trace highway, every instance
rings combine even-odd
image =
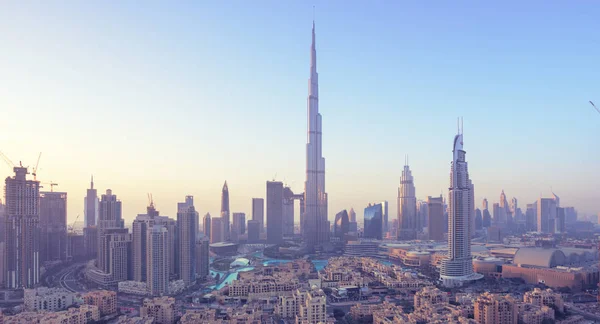
[[[86,263],[75,263],[57,273],[57,274],[53,276],[53,284],[60,287],[72,292],[80,292],[84,291],[79,285],[77,280],[77,276],[85,264]]]

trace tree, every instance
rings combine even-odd
[[[333,316],[337,319],[335,320],[339,320],[345,316],[345,312],[342,309],[336,308],[333,311]]]

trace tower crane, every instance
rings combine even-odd
[[[8,165],[12,168],[16,167],[15,166],[15,165],[5,154],[0,151],[0,156],[5,162]]]
[[[41,151],[38,156],[38,157],[35,167],[34,166],[32,174],[34,178],[34,181],[37,181],[37,172],[40,160],[42,153]]]
[[[591,101],[588,102],[594,107],[594,109],[599,113],[600,113],[600,109],[596,107],[594,103]]]
[[[40,184],[46,184],[51,186],[51,192],[53,192],[53,190],[54,186],[58,186],[60,184],[56,183],[55,183],[51,181],[52,182],[44,182]],[[41,185],[40,188],[43,188]]]
[[[68,231],[71,233],[73,232],[75,224],[79,218],[80,216],[80,214],[78,214],[75,220],[70,227],[69,225],[68,227]]]

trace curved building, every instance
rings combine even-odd
[[[474,203],[472,200],[473,185],[469,177],[468,170],[468,164],[465,158],[466,153],[463,148],[463,135],[460,133],[455,136],[453,146],[453,159],[451,167],[449,194],[448,235],[448,256],[442,260],[440,266],[440,279],[446,287],[451,287],[462,286],[463,282],[481,279],[483,276],[474,272],[472,262],[470,238],[472,229],[471,222],[474,216]]]
[[[349,231],[349,216],[347,211],[345,210],[344,210],[336,214],[334,226],[334,235],[342,240]]]

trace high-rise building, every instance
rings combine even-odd
[[[571,224],[576,222],[577,220],[577,212],[574,207],[565,207],[565,221],[567,224]]]
[[[481,210],[477,208],[475,211],[475,230],[481,230],[483,226],[483,219]]]
[[[381,204],[369,204],[364,210],[364,229],[363,237],[366,238],[382,240],[383,236],[383,213]]]
[[[537,201],[535,202],[527,205],[525,217],[526,227],[527,231],[537,231]]]
[[[5,235],[5,264],[6,270],[5,275],[5,286],[12,289],[21,288],[31,288],[39,282],[40,271],[39,254],[39,237],[40,233],[39,222],[39,182],[34,180],[27,180],[28,169],[24,167],[14,167],[15,177],[6,177],[5,184],[6,218]]]
[[[183,280],[186,286],[194,285],[196,277],[196,249],[198,221],[198,215],[193,204],[185,208],[179,209],[177,215],[178,241],[179,245],[179,279]]]
[[[356,213],[352,207],[348,213],[349,217],[349,221],[351,222],[355,222],[355,223],[357,222],[356,217]]]
[[[231,239],[230,230],[231,230],[230,225],[230,209],[229,192],[226,180],[222,188],[221,205],[221,212],[222,224],[224,231],[224,236],[223,241],[227,241]]]
[[[41,234],[40,239],[40,262],[42,263],[47,261],[66,260],[67,242],[67,192],[40,192],[39,209],[40,230]]]
[[[232,240],[236,242],[240,241],[240,237],[246,233],[246,220],[245,213],[233,213],[232,215],[233,221],[231,233]]]
[[[348,214],[346,210],[342,210],[342,211],[336,214],[334,225],[334,236],[343,239],[345,235],[349,232],[349,218]]]
[[[489,210],[489,204],[487,199],[485,198],[484,197],[482,204],[482,210]]]
[[[210,213],[207,213],[203,218],[203,231],[204,237],[206,237],[210,239],[211,235],[211,217]]]
[[[167,227],[156,224],[151,227],[147,233],[147,287],[149,295],[154,296],[160,296],[168,294],[169,282],[169,255],[169,237]]]
[[[220,217],[215,217],[211,219],[211,232],[210,241],[211,243],[215,243],[222,242],[224,239],[224,231],[223,227],[222,218]]]
[[[556,210],[555,231],[555,233],[565,233],[566,231],[565,212],[565,208],[559,207],[557,207]]]
[[[87,189],[87,194],[84,200],[84,226],[87,227],[96,225],[98,214],[99,203],[97,194],[97,190],[94,188],[93,175],[91,179],[90,189]]]
[[[417,203],[417,232],[420,232],[424,230],[428,225],[428,205],[426,201],[418,200]]]
[[[382,207],[383,217],[383,230],[384,236],[389,230],[389,225],[388,221],[389,221],[388,217],[389,207],[388,201],[382,201],[381,203]]]
[[[518,201],[516,197],[513,197],[511,200],[510,207],[510,211],[513,215],[517,212],[518,206]]]
[[[283,210],[282,219],[283,235],[290,236],[294,234],[294,194],[290,187],[284,187],[283,192]]]
[[[504,190],[502,190],[500,197],[500,203],[499,203],[501,208],[505,209],[505,211],[510,211],[509,205],[507,200],[506,195],[504,192]]]
[[[416,199],[414,182],[412,174],[407,161],[406,161],[400,181],[400,185],[398,189],[398,217],[399,227],[398,240],[411,240],[416,238],[417,230],[417,218]]]
[[[442,196],[438,197],[433,197],[429,196],[427,200],[428,208],[428,230],[429,240],[442,241],[444,238],[445,229],[444,224],[444,202]]]
[[[99,252],[99,268],[102,272],[102,284],[105,286],[115,286],[118,282],[127,280],[132,277],[130,266],[131,250],[132,237],[126,228],[116,228],[106,228],[102,230],[102,235],[100,236],[98,248]]]
[[[453,150],[453,160],[451,166],[450,186],[449,190],[448,241],[448,256],[441,261],[440,270],[440,278],[444,285],[448,287],[460,286],[466,281],[476,280],[483,277],[473,271],[472,259],[471,252],[471,239],[472,221],[474,212],[471,191],[474,189],[468,173],[468,164],[465,158],[466,153],[463,147],[463,134],[460,133],[454,137]]]
[[[209,250],[210,244],[209,240],[205,237],[205,238],[201,239],[197,242],[196,253],[197,253],[196,260],[196,266],[197,276],[200,280],[204,280],[210,273],[209,268]]]
[[[487,228],[491,226],[492,222],[492,219],[489,210],[485,209],[482,213],[482,226],[485,228]]]
[[[560,207],[560,200],[559,196],[557,196],[553,191],[552,194],[553,197],[551,198],[554,200],[556,207]]]
[[[109,243],[111,240],[106,237],[108,229],[122,229],[124,225],[122,218],[122,206],[121,201],[117,199],[117,196],[112,194],[112,190],[108,189],[104,195],[102,195],[99,205],[98,232],[97,261],[97,266],[105,273],[110,273],[110,269],[109,265],[110,259]]]
[[[556,212],[556,200],[553,198],[540,198],[537,203],[537,231],[543,233],[554,233],[555,228]]]
[[[328,196],[325,190],[325,159],[322,154],[322,117],[319,111],[318,77],[315,38],[315,25],[313,20],[312,35],[309,86],[307,108],[308,125],[306,152],[306,174],[305,189],[303,222],[301,225],[303,237],[308,248],[312,251],[317,246],[328,240],[329,226],[327,214],[328,212]]]
[[[87,258],[97,258],[98,252],[98,244],[99,240],[98,233],[98,226],[90,226],[84,228],[84,245],[85,253]]]
[[[283,208],[283,182],[267,181],[266,190],[266,198],[267,234],[267,244],[278,244],[283,242],[283,226],[282,222]]]
[[[259,228],[261,233],[265,232],[264,231],[264,199],[262,198],[252,198],[252,220],[258,221],[259,223]]]
[[[494,203],[493,206],[493,220],[494,224],[499,225],[507,224],[506,223],[506,211],[504,207],[503,207],[498,203]]]
[[[477,323],[492,324],[517,324],[518,320],[518,309],[516,300],[509,295],[504,296],[496,294],[491,294],[487,292],[482,294],[475,300],[474,313],[474,318]]]
[[[260,239],[260,225],[259,221],[255,220],[249,220],[247,224],[248,230],[248,243],[258,243]]]

